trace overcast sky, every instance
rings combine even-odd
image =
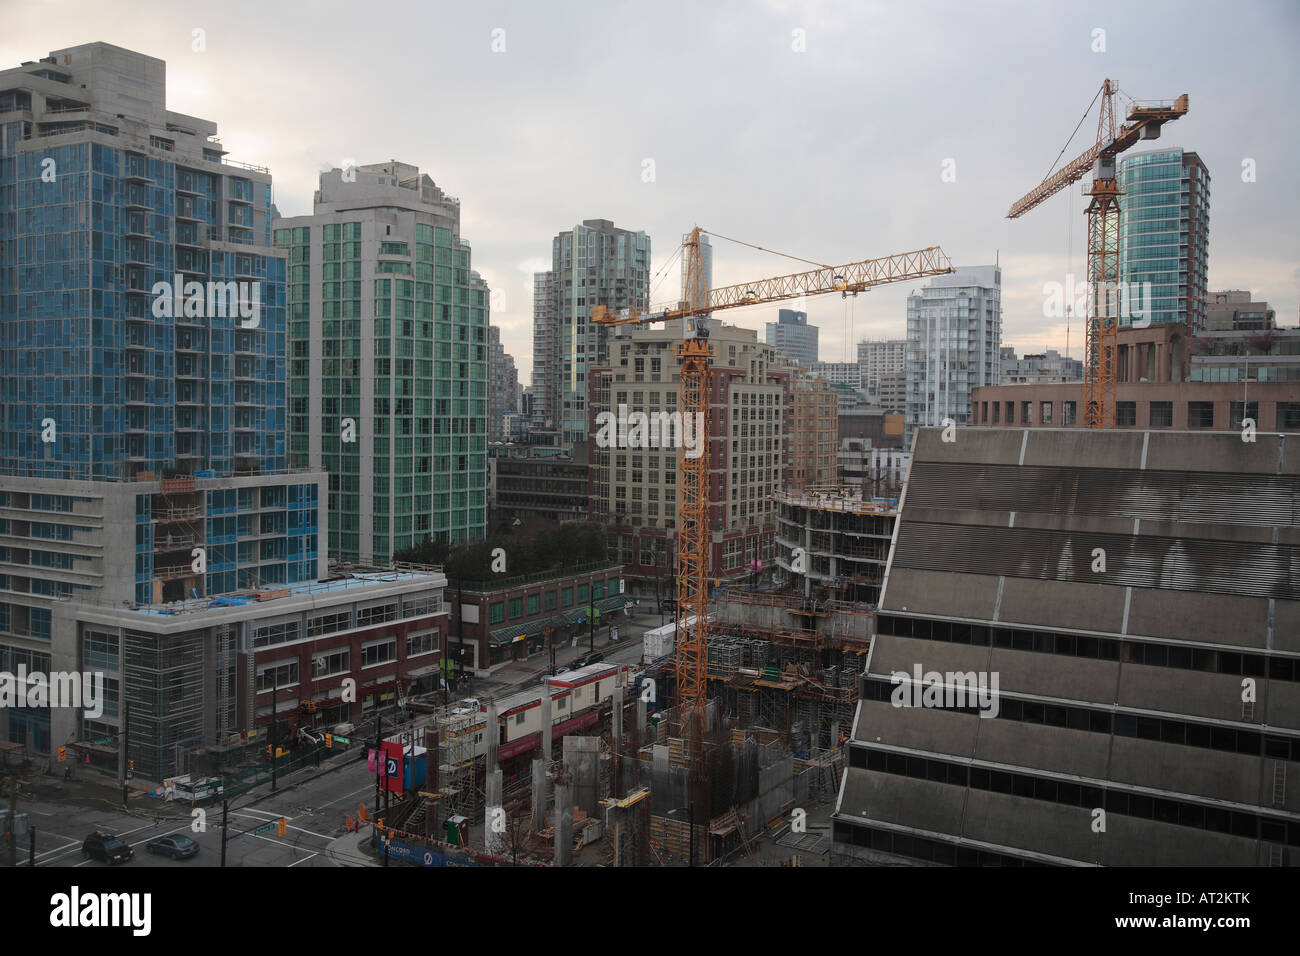
[[[473,266],[505,294],[505,307],[492,315],[526,385],[530,383],[532,272],[548,268],[554,234],[590,217],[649,232],[657,271],[692,225],[831,265],[939,244],[958,266],[1002,262],[1005,342],[1021,351],[1066,346],[1066,323],[1043,317],[1043,283],[1085,274],[1083,200],[1075,186],[1016,221],[1003,218],[1010,204],[1042,180],[1106,76],[1138,101],[1190,94],[1190,113],[1165,129],[1158,145],[1196,150],[1211,173],[1209,289],[1246,288],[1270,301],[1283,325],[1296,326],[1300,304],[1300,139],[1297,109],[1300,5],[1295,2],[1165,3],[672,2],[270,2],[0,2],[0,63],[6,68],[82,42],[105,41],[167,60],[168,108],[215,121],[230,158],[270,166],[282,215],[308,214],[321,168],[396,159],[417,165],[462,203],[462,234],[473,246]],[[920,283],[900,283],[860,296],[851,310],[835,295],[809,299],[810,321],[821,327],[821,359],[843,360],[849,340],[904,335],[906,295]],[[808,268],[715,239],[715,286]],[[778,306],[731,310],[726,320],[761,331]],[[1094,113],[1061,159],[1082,153],[1095,137]],[[677,298],[680,278],[674,265],[653,300]],[[1082,331],[1076,319],[1069,342],[1072,355],[1081,356]],[[1245,159],[1254,160],[1255,182],[1242,181]],[[201,30],[206,50],[194,52],[194,30]]]

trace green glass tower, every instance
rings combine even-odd
[[[1120,280],[1128,286],[1133,315],[1121,315],[1121,326],[1140,318],[1148,319],[1151,324],[1186,322],[1195,330],[1205,326],[1209,237],[1209,172],[1197,153],[1173,149],[1127,154],[1120,162],[1118,175],[1121,194]]]
[[[451,542],[483,538],[486,527],[489,305],[487,284],[471,268],[471,249],[459,236],[459,200],[448,196],[415,166],[394,162],[323,172],[312,215],[275,220],[274,242],[288,250],[290,384],[289,407],[289,458],[292,465],[324,469],[329,475],[330,558],[364,564],[387,565],[394,553],[420,543],[426,536]]]

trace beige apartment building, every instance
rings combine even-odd
[[[808,481],[823,473],[833,480],[835,461],[835,398],[823,385],[794,375],[784,356],[749,330],[716,324],[712,332],[713,358],[707,440],[696,445],[709,461],[710,576],[720,579],[735,578],[773,569],[775,521],[773,497],[796,472]],[[593,440],[591,450],[591,518],[611,526],[617,560],[624,566],[630,594],[671,596],[674,587],[678,449],[663,441],[662,430],[651,427],[643,447],[631,447],[624,434],[609,443]],[[678,413],[680,329],[670,324],[667,328],[616,328],[609,341],[610,366],[591,370],[590,435],[599,436],[602,413],[616,417],[641,412],[653,417]],[[799,422],[803,432],[811,421],[820,423],[792,449],[786,434]]]

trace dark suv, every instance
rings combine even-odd
[[[603,662],[604,658],[602,653],[598,652],[593,652],[579,658],[573,662],[573,669],[579,669],[595,663]]]
[[[86,838],[82,847],[83,856],[100,860],[110,864],[127,862],[133,858],[133,849],[114,835],[97,831]]]

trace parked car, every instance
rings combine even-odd
[[[602,662],[604,659],[603,654],[599,652],[594,652],[583,656],[574,661],[573,665],[574,669],[579,669],[595,663]]]
[[[110,864],[127,862],[133,858],[133,849],[119,838],[111,834],[97,831],[86,838],[82,847],[82,854],[86,857],[100,860]]]
[[[333,726],[331,733],[336,736],[349,736],[355,732],[355,725],[351,722],[337,724]]]
[[[199,844],[186,836],[177,834],[152,838],[146,845],[146,850],[152,854],[161,854],[176,859],[192,857],[199,852]]]

